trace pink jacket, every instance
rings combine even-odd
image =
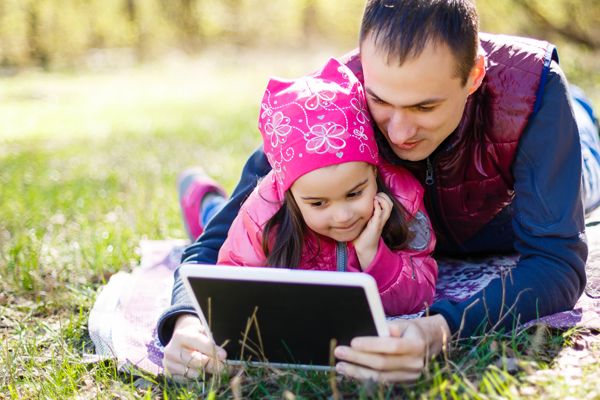
[[[377,283],[386,315],[397,315],[415,313],[432,304],[438,272],[436,261],[430,256],[435,246],[435,236],[423,204],[423,188],[415,178],[404,168],[387,164],[378,166],[379,173],[388,188],[411,216],[410,229],[414,236],[406,248],[394,252],[380,239],[377,253],[371,264],[363,271],[373,276]],[[266,258],[262,249],[263,226],[280,208],[281,201],[271,171],[258,185],[242,206],[229,231],[228,236],[219,253],[218,264],[242,266],[265,266]],[[304,269],[361,272],[357,255],[351,243],[340,243],[328,238],[312,233],[305,236],[305,243],[299,268]]]

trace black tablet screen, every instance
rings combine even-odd
[[[313,365],[330,365],[330,351],[333,338],[337,344],[348,344],[354,336],[376,336],[377,332],[364,290],[360,287],[271,282],[262,282],[190,277],[191,286],[212,332],[216,343],[224,346],[228,353],[228,359],[251,361]]]

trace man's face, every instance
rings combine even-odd
[[[361,43],[361,57],[367,101],[372,117],[398,157],[403,160],[418,161],[427,158],[456,128],[461,120],[467,98],[476,88],[475,83],[478,77],[472,72],[464,86],[457,75],[456,59],[446,45],[428,44],[419,56],[408,60],[399,67],[393,60],[388,64],[386,54],[376,48],[370,35]]]

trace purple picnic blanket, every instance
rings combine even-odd
[[[157,338],[156,322],[163,310],[169,306],[174,270],[178,265],[185,242],[171,240],[141,241],[141,264],[130,273],[120,272],[112,276],[109,282],[101,290],[91,311],[88,324],[90,336],[95,345],[97,356],[115,358],[121,369],[136,368],[154,375],[162,374],[162,348]],[[439,272],[436,294],[436,299],[464,300],[484,288],[493,279],[509,272],[518,259],[516,255],[463,260],[449,259],[438,260]],[[586,290],[572,310],[547,316],[526,324],[541,323],[558,328],[572,327],[577,325],[600,330],[600,222],[588,223],[587,233],[590,250],[587,267],[588,283]]]

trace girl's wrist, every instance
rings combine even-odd
[[[174,329],[177,329],[183,326],[186,326],[190,324],[201,324],[199,318],[195,315],[186,313],[178,317],[175,323]]]
[[[362,248],[362,246],[358,246],[354,245],[361,269],[364,270],[368,268],[374,259],[377,253],[377,248],[372,248],[370,245],[366,248]]]

